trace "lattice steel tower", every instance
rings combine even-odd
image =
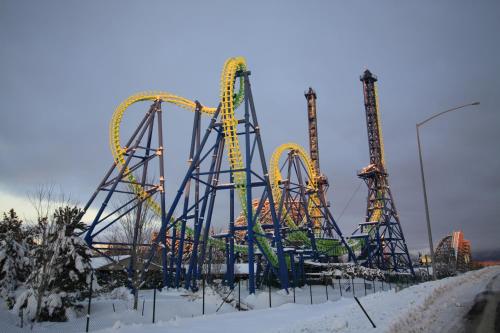
[[[390,188],[384,157],[384,150],[376,86],[377,78],[367,69],[360,78],[363,84],[364,100],[366,115],[370,160],[370,164],[358,172],[358,177],[364,180],[368,188],[366,218],[365,222],[361,223],[351,238],[360,239],[364,244],[358,258],[365,266],[378,268],[384,270],[399,272],[409,271],[414,275],[412,264]]]
[[[311,160],[313,163],[315,168],[318,175],[320,174],[319,155],[317,124],[316,101],[317,97],[315,91],[310,87],[308,91],[305,93],[306,101],[307,99],[308,119],[309,138],[310,156]]]

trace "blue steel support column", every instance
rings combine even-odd
[[[260,135],[260,129],[256,115],[250,83],[248,76],[249,76],[250,72],[244,72],[245,96],[245,106],[249,105],[252,117],[254,130],[257,142],[258,151],[260,156],[261,164],[267,191],[271,216],[274,228],[274,237],[276,245],[279,269],[279,277],[282,289],[288,289],[288,274],[285,257],[282,244],[280,225],[276,214],[271,185],[270,184],[269,176],[263,147]],[[249,203],[251,207],[251,203]],[[249,122],[248,127],[249,129]]]
[[[253,214],[252,199],[251,172],[251,160],[250,155],[251,155],[250,132],[250,122],[249,109],[248,78],[247,74],[245,74],[245,99],[245,141],[245,160],[246,164],[245,168],[246,178],[246,189],[247,233],[248,254],[249,276],[249,294],[255,294],[255,283],[254,260],[254,242],[253,219],[252,212]]]
[[[201,250],[201,254],[198,258],[198,251],[200,243],[201,232],[204,226],[205,214],[207,206],[211,207],[209,201],[212,202],[212,197],[214,192],[211,187],[214,186],[214,178],[218,154],[222,139],[222,134],[219,133],[214,146],[214,152],[211,163],[207,184],[212,184],[212,186],[206,186],[202,201],[201,209],[198,215],[198,223],[194,230],[194,234],[192,255],[190,259],[186,280],[185,287],[187,290],[190,286],[188,281],[192,281],[192,287],[196,287],[196,279],[201,279],[202,268],[204,260],[204,254],[206,250],[206,243],[202,240]],[[210,216],[207,216],[207,223],[209,229]],[[208,233],[207,238],[208,240]]]
[[[189,206],[189,201],[191,185],[191,178],[189,178],[184,190],[184,204],[182,216],[180,217],[181,221],[181,230],[179,238],[179,243],[177,251],[176,273],[175,276],[175,288],[179,288],[180,281],[181,277],[183,260],[184,248],[184,244],[186,231],[187,213]],[[195,151],[200,117],[200,105],[201,104],[197,103],[193,124],[190,152],[189,153],[189,165],[193,164],[193,156]],[[199,170],[199,166],[197,165],[195,170]]]
[[[195,216],[195,222],[193,239],[192,254],[189,263],[185,284],[185,289],[191,288],[195,289],[198,269],[198,253],[201,231],[204,225],[206,208],[209,196],[211,192],[211,186],[206,186],[204,194],[202,198],[201,210],[198,210],[198,190],[199,182],[197,177],[196,184],[195,203],[196,201]],[[216,139],[216,141],[213,147],[214,153],[212,156],[207,184],[212,184],[218,151],[222,135],[219,133]],[[198,123],[197,130],[196,150],[200,151],[200,123]],[[199,177],[199,164],[196,169]]]
[[[186,184],[195,168],[195,166],[198,162],[202,151],[213,129],[218,116],[220,112],[220,105],[216,111],[211,120],[210,124],[205,133],[202,141],[200,145],[200,150],[196,152],[193,162],[190,166],[179,188],[171,206],[170,207],[165,219],[162,219],[162,225],[160,229],[158,237],[155,240],[151,248],[149,258],[147,263],[143,268],[148,268],[150,264],[155,252],[158,245],[159,236],[163,235],[166,243],[166,232],[171,228],[175,230],[174,224],[168,225],[168,222],[173,216],[174,211],[177,206],[182,195]],[[166,260],[164,260],[164,268],[165,272],[167,271]],[[166,253],[166,246],[165,249],[165,255]]]
[[[139,230],[139,226],[141,222],[142,210],[142,205],[144,201],[140,200],[137,206],[135,225],[134,226],[133,237],[130,262],[128,269],[128,277],[131,288],[134,293],[136,292],[136,287],[133,280],[137,270],[136,264],[137,260],[137,243]],[[141,187],[144,188],[146,181],[148,166],[148,158],[150,154],[152,137],[154,125],[154,121],[155,113],[153,113],[151,117],[146,144],[145,157],[142,173],[141,180]],[[138,306],[135,303],[134,306]]]
[[[159,162],[160,180],[159,178],[160,186],[160,202],[161,216],[162,226],[167,224],[167,220],[165,214],[165,188],[164,181],[165,177],[164,172],[164,157],[163,138],[162,119],[161,100],[159,100],[157,108],[158,130]],[[166,232],[160,230],[160,234],[157,236],[161,237],[162,245],[162,255],[163,277],[163,287],[168,286],[169,282],[166,269],[167,265],[167,253]]]
[[[200,200],[200,163],[197,163],[195,171],[195,199],[194,226],[193,243],[198,233],[198,237],[196,240],[196,244],[199,240],[200,223],[203,224],[203,215],[200,219],[199,198]],[[196,139],[195,146],[196,152],[200,151],[201,137],[201,111],[202,107],[200,103],[196,100],[197,107],[195,112],[198,120],[196,127]],[[196,265],[197,261],[197,255],[198,247],[193,244],[191,255],[194,259],[193,263]],[[186,285],[192,279],[190,274],[186,276]],[[192,289],[196,288],[196,280],[193,280]],[[192,271],[190,265],[187,269]],[[210,175],[209,180],[210,182]]]
[[[211,191],[208,206],[208,212],[207,212],[205,225],[203,229],[203,236],[201,244],[202,248],[198,262],[197,278],[200,279],[202,275],[202,267],[205,261],[206,252],[206,248],[208,244],[209,239],[209,235],[211,223],[217,190],[216,192],[215,188],[219,183],[220,170],[223,157],[224,147],[224,138],[220,132],[217,140],[220,140],[215,150],[216,152],[214,157],[216,162],[215,163],[215,169],[213,173],[212,187],[215,189]]]
[[[230,190],[230,207],[229,214],[230,212],[229,220],[230,218],[229,231],[229,261],[230,265],[228,267],[228,284],[231,289],[235,288],[234,287],[234,267],[235,263],[234,246],[234,240],[235,232],[234,228],[235,224],[234,225],[235,220],[234,203],[234,186]],[[232,169],[230,172],[230,184],[234,184],[234,179]]]

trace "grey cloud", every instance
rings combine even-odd
[[[436,239],[456,228],[463,228],[474,249],[498,247],[497,236],[500,232],[499,216],[500,118],[496,101],[500,85],[498,73],[500,54],[498,40],[500,3],[493,1],[474,3],[465,1],[421,2],[402,5],[387,1],[347,3],[320,1],[312,3],[283,1],[246,4],[228,1],[184,3],[149,2],[147,6],[137,2],[111,1],[105,2],[5,1],[0,4],[0,113],[0,183],[14,193],[23,194],[38,183],[53,182],[67,189],[81,202],[85,202],[111,161],[107,141],[108,122],[115,107],[130,94],[143,90],[166,90],[213,105],[217,103],[219,72],[225,59],[237,55],[245,56],[252,71],[252,85],[268,159],[273,149],[283,142],[294,141],[307,146],[304,90],[311,85],[318,93],[320,152],[322,168],[332,181],[330,194],[336,215],[342,210],[359,182],[355,175],[368,161],[365,124],[361,87],[358,78],[366,65],[380,78],[379,90],[387,158],[392,186],[410,248],[425,247],[424,215],[415,139],[415,123],[438,111],[475,100],[482,101],[477,111],[463,110],[429,124],[423,130],[424,156]],[[167,116],[168,176],[171,194],[185,169],[186,148],[192,116],[173,109]],[[339,222],[345,233],[350,233],[363,218],[366,190],[363,186]],[[124,128],[130,129],[137,115],[132,115]]]

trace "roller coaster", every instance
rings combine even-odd
[[[464,235],[462,231],[455,231],[448,235],[447,235],[440,240],[436,248],[435,255],[435,261],[434,266],[436,270],[436,275],[441,278],[454,275],[458,272],[465,272],[471,269],[471,246],[470,241],[464,239]]]
[[[235,280],[234,265],[238,259],[248,263],[249,290],[252,294],[263,276],[273,276],[283,289],[288,288],[291,279],[294,284],[307,259],[318,262],[362,261],[372,266],[365,252],[375,248],[368,237],[344,237],[330,210],[326,195],[329,180],[320,172],[317,136],[315,93],[311,88],[305,95],[308,102],[310,145],[310,154],[296,143],[287,143],[278,147],[272,155],[268,170],[250,82],[250,73],[244,58],[238,57],[226,60],[221,74],[219,104],[215,108],[166,92],[142,92],[129,97],[117,107],[111,119],[109,137],[113,163],[83,209],[82,217],[91,215],[88,208],[98,207],[84,236],[86,243],[95,251],[109,257],[109,248],[132,254],[127,272],[130,278],[144,279],[151,268],[160,267],[164,286],[196,289],[198,282],[210,267],[213,248],[225,254],[225,268],[224,282],[232,288]],[[167,209],[165,166],[166,153],[163,130],[164,104],[193,112],[194,117],[186,172]],[[146,102],[150,107],[124,145],[120,136],[122,121],[127,111]],[[148,242],[139,242],[141,215],[145,209],[153,211],[161,225]],[[136,218],[131,239],[125,241],[109,238],[112,228],[127,214],[135,214]],[[220,233],[213,233],[214,226],[226,225]],[[111,202],[120,195],[123,199],[113,206]],[[203,133],[204,116],[209,119]]]

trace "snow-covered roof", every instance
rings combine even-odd
[[[237,275],[248,275],[249,270],[249,266],[248,263],[236,263],[234,266],[234,273]],[[214,274],[225,274],[226,272],[226,264],[212,264],[211,269],[211,273]],[[254,271],[256,271],[257,267],[256,263],[254,263]]]
[[[95,257],[91,258],[91,265],[93,269],[98,269],[110,264],[114,262],[107,257],[102,256],[100,257]],[[130,257],[130,255],[119,255],[117,256],[111,256],[112,259],[116,262],[126,259]]]

